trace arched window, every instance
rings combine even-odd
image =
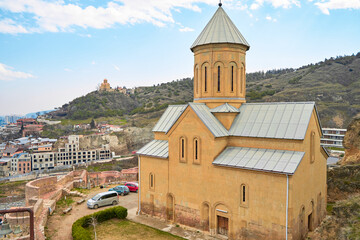
[[[234,66],[231,66],[231,92],[235,91],[234,90]]]
[[[220,78],[221,74],[220,70],[220,66],[218,66],[218,79],[217,90],[219,93],[221,89],[220,88]]]
[[[200,164],[200,141],[198,137],[195,137],[193,141],[193,145],[194,157],[193,155],[194,161],[192,161],[196,164]]]
[[[310,161],[312,164],[315,160],[315,132],[313,131],[311,132],[310,141]]]
[[[197,66],[195,69],[195,81],[194,79],[195,85],[195,92],[198,93],[198,89],[199,87],[198,86],[199,78],[198,74],[199,70]]]
[[[155,182],[155,177],[153,173],[150,173],[149,176],[149,188],[153,190],[154,190]]]
[[[242,184],[240,188],[240,205],[246,207],[248,206],[248,198],[249,193],[248,188],[246,184]]]
[[[205,65],[204,72],[204,91],[207,92],[207,68]]]
[[[185,137],[181,137],[180,140],[179,148],[181,149],[179,149],[180,155],[180,162],[186,162],[186,139]]]

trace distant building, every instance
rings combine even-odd
[[[57,153],[55,154],[56,160],[56,165],[59,166],[70,165],[74,165],[84,163],[88,163],[92,162],[96,160],[111,159],[111,154],[110,150],[109,145],[103,145],[102,148],[93,150],[80,150],[79,143],[79,135],[72,135],[68,137],[68,143],[66,143],[64,148],[59,148]]]
[[[24,174],[32,171],[31,166],[31,157],[29,153],[21,153],[14,155],[11,159],[11,172],[13,172],[13,174]]]
[[[9,176],[10,175],[11,163],[11,158],[1,158],[0,161],[0,176],[5,177],[5,176]]]
[[[326,147],[332,147],[343,148],[343,140],[347,130],[346,129],[328,128],[323,128],[322,131],[323,135],[321,139],[321,146]]]
[[[102,91],[110,91],[111,89],[110,84],[109,84],[107,79],[104,79],[102,84],[101,82],[101,84],[99,90]]]
[[[16,123],[17,120],[22,118],[22,116],[12,115],[8,116],[4,116],[6,117],[4,119],[7,124]]]
[[[44,170],[53,169],[55,166],[55,159],[56,153],[50,152],[46,153],[35,153],[31,154],[32,168],[32,170]]]
[[[38,123],[35,119],[31,118],[25,118],[21,119],[18,119],[16,122],[17,126],[22,127],[20,126],[25,126],[34,124],[38,124]]]

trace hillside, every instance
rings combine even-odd
[[[356,55],[333,58],[314,64],[312,64],[295,69],[286,69],[274,70],[263,72],[247,73],[247,102],[274,102],[281,101],[285,102],[296,101],[315,101],[318,109],[321,120],[323,126],[330,127],[346,127],[354,117],[360,113],[360,52]],[[157,112],[166,108],[168,104],[176,104],[188,102],[193,100],[193,81],[189,78],[156,85],[149,87],[138,87],[133,95],[127,96],[117,92],[93,92],[74,100],[68,104],[64,105],[57,111],[50,114],[56,118],[80,119],[95,118],[102,116],[116,116],[142,114]]]

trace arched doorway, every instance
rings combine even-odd
[[[167,220],[170,221],[174,221],[174,197],[173,195],[169,193],[167,197],[167,210],[166,208],[167,216]]]
[[[308,231],[313,231],[314,229],[313,225],[314,227],[314,203],[315,202],[311,201],[310,206],[311,211],[308,215]]]
[[[219,203],[214,205],[214,210],[215,212],[214,217],[215,215],[216,233],[217,235],[229,237],[230,233],[231,213],[228,207],[221,203]]]
[[[210,208],[208,203],[206,202],[205,201],[202,205],[201,210],[201,221],[202,221],[201,223],[204,231],[209,231],[210,212]]]

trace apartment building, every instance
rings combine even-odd
[[[32,171],[31,162],[31,157],[29,153],[18,153],[20,154],[15,154],[11,159],[11,172],[14,174],[24,174]]]
[[[35,153],[31,154],[32,168],[32,170],[44,170],[53,169],[55,166],[56,160],[55,162],[56,153],[52,152],[49,152],[45,153]]]
[[[321,139],[321,146],[326,147],[332,147],[343,148],[343,140],[347,130],[346,129],[330,128],[323,128],[322,131],[323,135]]]

